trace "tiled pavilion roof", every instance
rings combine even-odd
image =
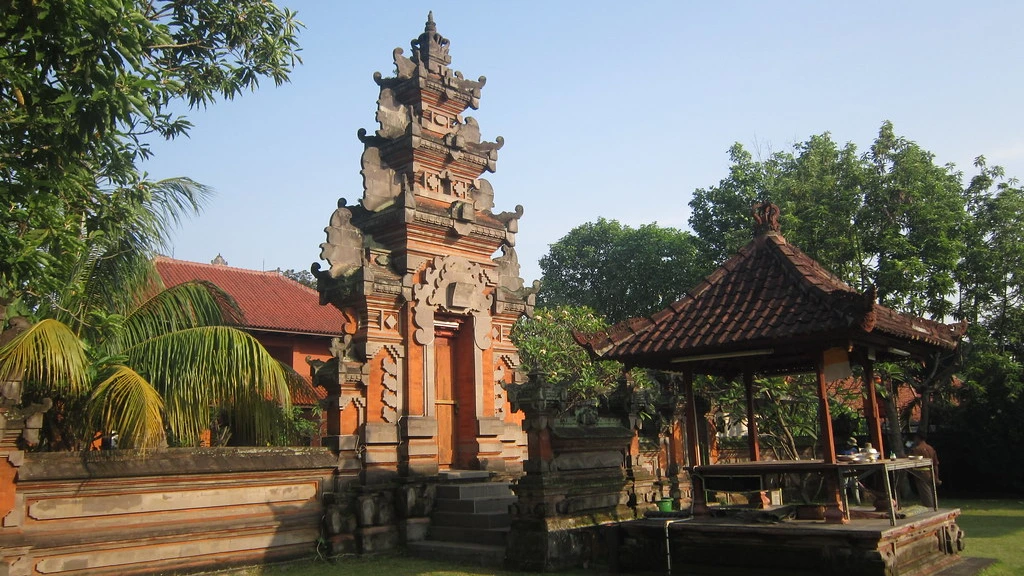
[[[575,334],[577,341],[596,356],[654,368],[677,369],[685,362],[705,373],[732,373],[735,369],[724,358],[756,358],[764,371],[793,371],[813,367],[818,353],[827,348],[860,344],[871,347],[880,357],[913,355],[919,356],[935,349],[953,350],[964,328],[900,314],[875,302],[873,290],[863,295],[822,268],[819,264],[783,238],[778,232],[770,231],[758,236],[683,298],[648,318],[631,319],[592,335]]]
[[[211,282],[222,289],[236,301],[244,316],[242,326],[247,329],[313,335],[340,336],[345,322],[344,315],[336,307],[319,305],[319,292],[284,276],[276,271],[256,271],[220,265],[196,263],[157,256],[154,262],[165,286],[169,287],[189,281],[200,280]]]

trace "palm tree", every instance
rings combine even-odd
[[[290,407],[286,370],[250,335],[231,326],[240,319],[240,311],[228,295],[210,283],[193,282],[164,290],[151,262],[156,249],[165,245],[166,232],[188,213],[198,212],[209,190],[189,179],[172,179],[115,191],[83,217],[82,246],[53,258],[68,280],[61,290],[46,294],[32,294],[31,316],[39,320],[0,346],[0,374],[20,377],[28,395],[59,397],[56,403],[81,441],[97,430],[118,430],[122,446],[146,449],[164,443],[167,433],[182,444],[193,445],[210,423],[211,408],[228,409],[235,417],[234,425],[246,428],[244,435],[262,443],[269,439],[280,408]]]

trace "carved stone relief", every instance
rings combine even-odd
[[[405,135],[412,118],[409,108],[397,100],[393,91],[388,88],[383,88],[380,92],[376,119],[381,126],[376,135],[383,138],[392,139]]]
[[[485,293],[486,287],[494,284],[488,273],[478,265],[462,257],[452,255],[434,260],[434,265],[425,271],[424,282],[413,289],[413,322],[417,329],[413,335],[417,344],[426,345],[433,342],[434,334],[433,328],[435,312],[439,310],[455,314],[473,316],[474,342],[478,349],[488,349],[491,345],[491,325],[490,310],[493,296]]]
[[[382,418],[385,422],[392,423],[397,422],[399,402],[398,399],[399,377],[399,369],[397,360],[390,357],[384,357],[382,365],[383,369],[382,390]]]
[[[332,215],[328,226],[324,230],[327,236],[327,241],[321,244],[320,258],[327,261],[330,265],[328,273],[331,278],[337,278],[349,274],[359,268],[362,264],[361,256],[363,239],[361,231],[351,224],[352,213],[346,206],[346,200],[343,198],[338,200],[338,207]]]
[[[492,260],[498,264],[498,285],[507,290],[514,292],[521,290],[525,284],[520,276],[520,267],[517,254],[513,246],[501,245],[502,255]]]
[[[518,220],[524,215],[524,209],[522,205],[517,205],[514,212],[502,212],[496,215],[495,218],[503,223],[507,231],[511,237],[508,243],[513,246],[515,245],[514,234],[518,233]]]
[[[489,181],[482,178],[480,178],[473,181],[470,193],[473,200],[475,209],[479,211],[490,211],[494,206],[494,193],[493,188]]]
[[[384,162],[377,147],[367,146],[361,158],[364,193],[362,204],[367,210],[376,211],[389,205],[402,193],[401,181],[395,171]]]
[[[494,386],[494,416],[503,417],[505,413],[505,392],[503,384],[511,384],[511,381],[506,382],[506,375],[508,374],[506,361],[507,356],[502,356],[497,360],[493,374]]]

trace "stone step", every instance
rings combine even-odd
[[[457,500],[466,499],[490,497],[506,497],[512,494],[508,484],[504,483],[493,483],[487,482],[485,483],[449,484],[443,484],[438,486],[436,494],[436,498],[453,499]]]
[[[426,541],[437,541],[457,543],[467,543],[497,546],[504,548],[509,528],[489,528],[491,529],[445,526],[431,526],[428,532],[428,537]]]
[[[409,542],[407,549],[413,556],[430,559],[448,561],[484,567],[499,568],[504,565],[505,545],[491,545],[435,541]]]
[[[479,528],[489,529],[490,528],[504,528],[511,525],[510,516],[507,512],[473,513],[435,511],[431,516],[432,526],[441,527],[456,527]]]
[[[446,470],[439,472],[439,477],[445,482],[480,482],[489,480],[494,474],[488,471],[468,470]]]
[[[437,498],[434,502],[434,510],[448,512],[477,513],[500,512],[507,513],[510,505],[516,502],[516,496],[504,496],[500,497],[489,497],[466,499],[461,499]]]

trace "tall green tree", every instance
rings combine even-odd
[[[150,257],[166,245],[167,232],[182,218],[197,213],[210,191],[186,178],[152,182],[137,166],[151,154],[148,142],[155,138],[172,139],[187,133],[191,125],[178,110],[232,98],[268,79],[281,85],[298,61],[296,14],[263,0],[0,0],[0,199],[0,320],[21,313],[36,323],[21,322],[0,337],[0,375],[23,380],[28,394],[56,398],[55,413],[67,417],[77,432],[117,428],[126,444],[145,448],[160,442],[166,431],[188,443],[209,423],[209,410],[216,405],[241,407],[252,416],[253,435],[262,436],[258,405],[270,399],[288,405],[282,368],[248,335],[229,327],[232,309],[214,287],[197,285],[156,293]]]
[[[864,236],[864,250],[870,261],[870,279],[877,289],[880,302],[899,311],[941,319],[952,313],[956,290],[954,275],[965,246],[961,233],[966,217],[960,173],[951,166],[936,166],[933,155],[906,138],[896,136],[891,123],[885,122],[865,158],[870,166],[863,207],[857,219],[858,226],[867,232]]]
[[[773,155],[764,161],[758,161],[738,142],[729,149],[730,162],[729,175],[715,186],[695,190],[690,204],[691,214],[689,225],[697,235],[701,257],[711,260],[710,270],[723,262],[748,242],[753,232],[751,209],[754,204],[773,199],[776,187],[776,175],[780,162],[779,155]]]
[[[856,218],[864,202],[864,186],[867,176],[855,145],[848,143],[841,147],[826,132],[794,146],[793,152],[776,155],[772,160],[778,163],[776,188],[771,195],[781,208],[781,226],[787,239],[849,284],[864,288],[867,282],[862,231],[857,225]]]
[[[0,195],[4,204],[0,219],[0,317],[6,316],[6,306],[20,301],[29,309],[39,304],[39,295],[59,292],[66,279],[55,274],[55,262],[82,251],[110,218],[117,218],[122,202],[144,201],[160,187],[138,170],[138,162],[150,156],[148,140],[186,135],[191,125],[177,110],[183,105],[202,106],[256,88],[263,78],[282,84],[298,60],[297,34],[300,25],[294,13],[263,0],[0,0]]]
[[[540,259],[542,286],[538,297],[542,306],[560,306],[569,305],[589,307],[610,322],[648,315],[665,307],[679,298],[702,278],[704,269],[697,255],[696,243],[689,233],[652,224],[632,228],[602,217],[599,221],[578,226],[550,247],[549,253]]]

